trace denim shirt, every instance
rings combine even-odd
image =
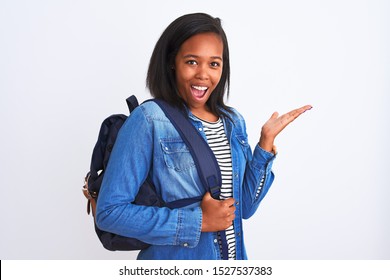
[[[138,259],[221,259],[217,233],[211,232],[201,232],[202,218],[200,202],[180,209],[174,209],[135,205],[131,203],[135,198],[140,187],[147,177],[151,178],[158,192],[166,202],[204,195],[205,189],[201,183],[191,154],[176,130],[157,104],[153,102],[146,102],[135,109],[120,130],[107,167],[98,199],[96,220],[100,229],[125,236],[134,237],[152,245],[139,253]],[[257,145],[252,154],[247,137],[245,123],[241,115],[233,109],[234,114],[229,114],[231,119],[223,118],[226,134],[230,143],[232,159],[233,194],[236,204],[234,227],[236,235],[236,259],[247,259],[244,243],[242,219],[247,219],[253,215],[272,184],[274,177],[271,168],[275,155],[262,149]],[[191,122],[206,140],[201,122],[187,110]]]

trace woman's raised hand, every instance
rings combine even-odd
[[[302,107],[291,111],[287,113],[280,116],[277,112],[274,112],[271,117],[263,126],[261,130],[261,134],[259,144],[259,146],[265,150],[270,152],[274,151],[274,141],[277,135],[289,124],[306,111],[311,109],[313,107],[310,105],[306,105]]]

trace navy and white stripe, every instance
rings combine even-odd
[[[221,191],[220,195],[220,199],[225,199],[233,197],[232,172],[232,164],[231,151],[229,143],[225,132],[223,123],[221,119],[216,122],[209,122],[202,120],[200,121],[202,122],[208,143],[216,158],[219,165],[221,171],[222,181]],[[233,225],[225,230],[226,234],[226,238],[228,243],[229,259],[235,259],[236,255],[236,244],[234,227]]]

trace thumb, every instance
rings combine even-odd
[[[270,119],[274,119],[278,118],[279,114],[278,112],[274,112],[271,117]]]
[[[206,193],[203,197],[202,201],[208,201],[214,198],[211,197],[211,196],[210,192],[206,192]]]

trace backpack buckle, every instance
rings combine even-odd
[[[88,189],[88,181],[90,177],[90,173],[89,172],[85,178],[84,184],[82,190],[83,193],[88,200],[92,198],[92,195],[90,193]]]
[[[209,191],[210,191],[211,196],[215,199],[219,200],[220,198],[219,199],[220,193],[220,187],[218,186],[213,186],[215,187],[210,187]]]
[[[93,199],[93,198],[90,193],[88,189],[88,180],[90,176],[90,174],[89,172],[85,178],[84,185],[82,189],[82,191],[84,195],[87,199],[88,200],[87,205],[87,213],[89,216],[91,209],[91,199]]]

